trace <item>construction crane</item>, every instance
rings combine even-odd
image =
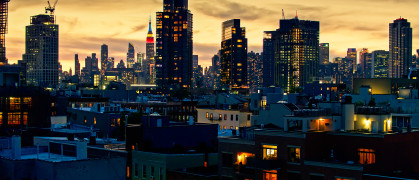
[[[45,7],[45,13],[48,13],[49,10],[50,14],[50,15],[54,15],[55,7],[58,1],[59,0],[55,0],[55,2],[53,6],[51,6],[50,2],[48,1],[50,0],[46,1],[48,2],[48,7]]]

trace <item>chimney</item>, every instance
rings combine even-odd
[[[21,137],[19,136],[12,136],[11,139],[12,154],[12,158],[18,160],[22,159],[21,158]]]
[[[87,142],[85,141],[78,141],[76,144],[76,159],[79,160],[86,160],[87,158]]]

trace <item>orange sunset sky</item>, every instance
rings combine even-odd
[[[413,50],[419,48],[419,27],[419,6],[415,0],[294,0],[189,0],[189,8],[194,16],[193,22],[194,36],[194,54],[199,55],[199,64],[206,66],[211,65],[211,57],[220,49],[221,35],[221,25],[223,21],[235,18],[241,19],[241,26],[246,27],[248,42],[248,51],[262,52],[262,43],[263,31],[276,30],[279,26],[279,20],[282,16],[282,9],[284,9],[286,18],[294,18],[297,9],[299,19],[320,21],[320,43],[326,42],[330,43],[330,57],[345,57],[347,48],[368,48],[372,50],[388,50],[388,33],[389,23],[400,17],[408,19],[413,29]],[[109,57],[115,57],[116,64],[121,58],[125,61],[129,42],[133,43],[137,51],[145,52],[145,42],[148,29],[148,19],[151,14],[153,31],[155,33],[155,13],[162,10],[162,0],[58,0],[55,13],[59,27],[59,55],[63,70],[68,71],[70,67],[74,70],[74,54],[78,52],[82,67],[84,66],[84,58],[92,53],[97,53],[100,58],[100,46],[104,43],[109,45]],[[46,0],[12,0],[9,4],[9,30],[6,36],[6,50],[9,63],[14,63],[22,58],[25,48],[25,27],[30,23],[30,16],[45,13]]]

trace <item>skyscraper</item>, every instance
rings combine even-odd
[[[149,23],[149,30],[147,35],[146,44],[146,62],[142,65],[144,73],[145,73],[146,83],[150,84],[154,84],[156,75],[155,74],[155,45],[154,38],[151,26],[151,18],[150,16]]]
[[[53,15],[48,15],[45,14],[41,15],[31,16],[31,24],[28,26],[26,26],[26,43],[25,54],[23,55],[23,59],[27,64],[27,81],[28,85],[43,86],[53,86],[58,85],[59,81],[59,64],[58,60],[59,54],[59,48],[58,44],[59,36],[59,28],[57,24],[55,24],[55,20]]]
[[[275,85],[284,88],[285,92],[292,92],[303,86],[307,83],[314,81],[318,77],[319,57],[319,22],[315,21],[299,20],[297,16],[293,19],[280,19],[280,29],[278,29],[274,38],[275,40]]]
[[[101,70],[103,71],[107,71],[108,69],[108,45],[104,44],[101,47]]]
[[[263,43],[263,51],[262,55],[263,61],[263,86],[266,87],[273,86],[275,81],[274,82],[275,66],[275,45],[273,37],[275,33],[275,31],[266,31],[264,32]]]
[[[221,84],[221,66],[219,53],[217,54],[215,54],[212,58],[212,77],[213,83],[211,89],[218,90],[220,88]]]
[[[75,54],[75,75],[78,76],[79,79],[81,74],[80,73],[80,64],[78,56],[78,54]]]
[[[328,64],[329,62],[329,43],[320,43],[319,52],[320,63],[323,64]]]
[[[11,0],[0,0],[0,65],[8,64],[7,63],[6,53],[5,40],[5,35],[7,32],[8,9],[8,2]]]
[[[394,22],[389,24],[389,65],[388,63],[389,69],[389,78],[401,78],[404,76],[409,74],[409,70],[412,62],[411,55],[412,57],[412,29],[409,22],[403,18],[395,19]]]
[[[262,68],[263,66],[262,55],[258,53],[252,51],[250,52],[249,52],[247,56],[248,62],[247,61],[248,67],[247,73],[248,75],[248,82],[249,88],[253,91],[262,86],[263,82],[263,75]]]
[[[224,89],[241,88],[248,88],[247,75],[247,39],[245,36],[246,32],[244,27],[240,27],[240,19],[234,19],[223,22],[222,27],[222,38],[220,55],[221,55],[221,84]]]
[[[193,75],[192,70],[193,40],[193,32],[192,30],[193,24],[192,20],[193,16],[188,9],[188,0],[164,0],[163,4],[164,4],[163,12],[157,12],[157,29],[156,60],[156,83],[159,88],[191,88]]]
[[[129,43],[128,47],[127,58],[127,68],[133,68],[133,66],[135,63],[135,51],[134,47],[132,43]]]
[[[372,78],[373,71],[374,71],[372,63],[371,52],[370,54],[367,48],[363,48],[359,53],[360,56],[359,56],[361,67],[361,69],[359,70],[361,73],[361,78]]]
[[[375,78],[387,78],[388,76],[388,67],[389,53],[388,51],[380,50],[376,50],[378,51],[374,51],[371,53],[372,59],[373,68],[374,68],[372,72],[373,72],[372,77]]]
[[[356,48],[348,48],[347,53],[347,54],[346,58],[352,60],[353,67],[352,68],[353,72],[352,72],[353,74],[356,70],[357,60],[357,52]]]

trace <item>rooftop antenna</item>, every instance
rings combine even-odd
[[[50,15],[54,15],[55,7],[58,1],[59,0],[55,0],[55,1],[52,7],[50,3],[49,0],[46,2],[48,3],[48,7],[45,7],[45,13],[48,13],[49,10],[50,14]]]
[[[298,19],[298,10],[296,10],[296,14],[295,18]]]

